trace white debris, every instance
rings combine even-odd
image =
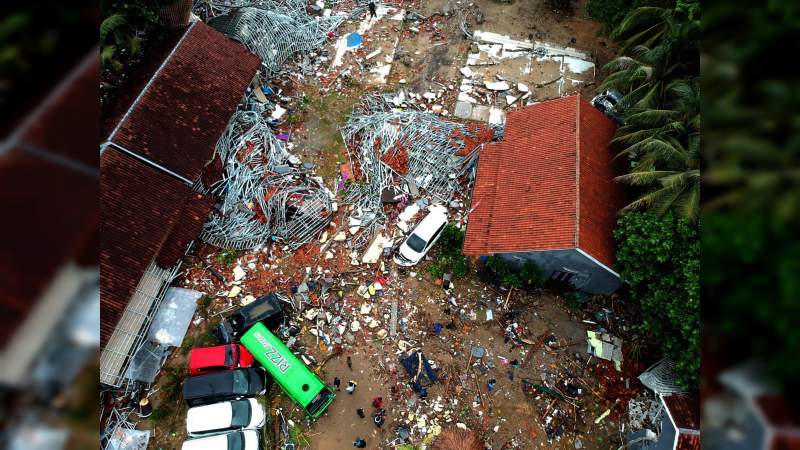
[[[345,241],[347,239],[346,235],[347,234],[343,231],[338,233],[334,236],[333,240],[337,242]]]
[[[245,306],[251,303],[257,299],[252,295],[248,295],[243,298],[242,298],[240,302],[241,306]]]
[[[510,87],[508,83],[504,81],[492,82],[488,82],[488,81],[484,83],[487,89],[497,91],[501,91],[510,89]]]
[[[358,332],[361,328],[361,327],[360,323],[356,320],[354,320],[350,325],[350,330],[353,332]]]
[[[461,68],[460,71],[464,77],[469,78],[471,78],[473,74],[472,70],[468,67],[464,66],[466,67]]]
[[[238,281],[242,279],[246,276],[246,273],[239,264],[233,269],[234,281]]]
[[[526,84],[520,83],[517,84],[517,89],[521,92],[526,93],[524,92],[529,92],[529,88]]]
[[[241,288],[238,286],[233,286],[230,290],[227,295],[227,297],[231,298],[235,297],[241,292]]]
[[[519,97],[510,95],[506,95],[505,97],[507,105],[510,105],[514,103]]]
[[[287,111],[287,110],[283,108],[278,104],[276,103],[275,105],[275,109],[271,115],[272,118],[277,120],[281,118]]]

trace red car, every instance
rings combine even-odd
[[[228,344],[211,347],[199,348],[192,349],[189,356],[190,375],[198,375],[213,372],[232,370],[251,367],[254,362],[254,358],[248,350],[239,344]]]

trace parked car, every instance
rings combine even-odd
[[[216,330],[216,337],[220,343],[228,343],[234,341],[256,323],[260,322],[272,330],[279,325],[283,319],[283,313],[281,302],[274,293],[260,297],[237,311],[222,321]]]
[[[447,216],[445,212],[440,210],[433,210],[418,224],[406,239],[400,246],[394,257],[394,261],[399,265],[404,266],[411,266],[417,264],[431,248],[441,235],[443,230],[447,223]]]
[[[189,436],[193,437],[204,436],[224,432],[239,431],[245,429],[257,429],[263,427],[265,422],[265,414],[264,409],[254,397],[249,399],[237,400],[216,403],[208,405],[192,407],[188,409],[186,419],[186,426]]]
[[[612,89],[606,90],[596,96],[592,99],[591,104],[606,115],[619,124],[621,123],[621,111],[617,111],[617,104],[622,100],[623,96],[619,91]]]
[[[184,380],[183,389],[183,396],[188,406],[196,406],[228,400],[232,400],[264,394],[267,388],[264,370],[257,368],[246,368],[188,377]]]
[[[182,450],[260,450],[258,432],[256,430],[246,430],[233,432],[206,437],[190,439],[184,442],[182,446]]]
[[[192,349],[189,355],[189,366],[191,375],[198,375],[213,372],[223,371],[251,367],[254,363],[254,357],[247,349],[238,344],[227,344],[210,347],[196,348]]]

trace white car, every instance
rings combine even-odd
[[[398,265],[405,266],[411,266],[417,264],[431,248],[441,235],[447,223],[447,216],[445,211],[437,209],[430,212],[412,231],[412,232],[400,246],[393,259]]]
[[[205,437],[192,439],[185,441],[182,446],[182,450],[260,450],[258,432],[255,430],[247,429],[247,430],[231,432],[226,434],[221,434]]]
[[[187,431],[190,437],[196,437],[247,429],[257,429],[263,427],[265,422],[265,412],[262,406],[252,397],[247,399],[228,401],[208,405],[193,407],[188,409],[186,420]]]

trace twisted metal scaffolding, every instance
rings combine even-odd
[[[217,155],[223,163],[225,175],[221,181],[211,187],[211,191],[222,199],[201,232],[201,239],[215,246],[237,249],[251,249],[271,240],[287,245],[293,250],[312,240],[329,222],[329,216],[334,207],[334,194],[325,187],[321,178],[313,176],[308,170],[301,168],[299,159],[288,152],[284,143],[275,136],[269,122],[262,113],[252,109],[244,109],[237,112],[217,145]]]
[[[321,47],[327,38],[328,33],[333,31],[348,18],[343,15],[323,17],[312,17],[307,12],[307,2],[303,0],[286,0],[282,1],[260,0],[255,1],[235,0],[208,0],[199,2],[195,5],[202,15],[208,17],[208,24],[230,37],[238,41],[261,58],[264,66],[271,75],[277,74],[288,58],[297,53],[311,52]]]
[[[355,206],[352,218],[361,228],[360,235],[354,236],[353,247],[358,250],[363,248],[370,240],[372,235],[385,224],[387,219],[382,207],[382,196],[387,189],[395,189],[399,186],[409,193],[419,189],[423,190],[435,200],[447,204],[456,193],[464,191],[463,178],[475,164],[482,145],[478,145],[478,129],[462,124],[445,120],[433,113],[414,111],[398,111],[393,108],[398,103],[396,94],[368,94],[355,109],[341,130],[342,137],[348,148],[350,158],[356,177],[362,179],[364,183],[351,183],[346,192],[345,202]],[[502,132],[502,128],[494,128],[491,139],[497,138]],[[468,149],[467,138],[472,142]]]

